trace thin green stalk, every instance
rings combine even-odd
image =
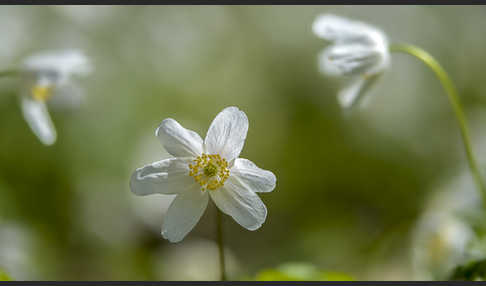
[[[224,252],[223,235],[222,217],[221,212],[218,208],[216,208],[216,212],[217,236],[217,240],[219,251],[220,271],[220,280],[222,281],[226,281],[225,260]]]
[[[449,76],[442,67],[429,53],[418,47],[406,44],[395,44],[390,46],[390,52],[401,52],[416,57],[431,69],[441,83],[447,94],[450,103],[454,112],[459,125],[469,167],[482,196],[484,206],[486,207],[486,188],[472,150],[470,137],[467,125],[467,121],[457,92]]]

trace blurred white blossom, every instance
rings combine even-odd
[[[44,145],[51,145],[56,142],[57,134],[47,109],[46,103],[50,98],[66,105],[79,105],[81,92],[71,79],[76,75],[85,75],[92,71],[91,66],[86,56],[81,52],[77,50],[67,50],[65,51],[53,51],[40,53],[29,57],[24,61],[20,68],[20,72],[23,80],[20,98],[22,111],[25,119],[33,131]]]
[[[471,224],[471,219],[481,214],[481,201],[471,176],[468,172],[464,172],[460,175],[442,182],[427,203],[425,210],[420,219],[413,234],[412,261],[416,279],[424,280],[439,279],[447,279],[453,269],[471,259],[484,257],[484,253],[480,248],[480,242]]]
[[[162,160],[137,169],[132,175],[130,184],[132,192],[137,195],[164,194],[173,194],[177,195],[166,213],[162,227],[162,236],[172,242],[180,242],[197,223],[204,212],[206,208],[210,197],[221,211],[231,216],[242,226],[249,230],[255,230],[261,227],[267,216],[267,209],[261,200],[255,192],[270,192],[275,188],[276,178],[273,173],[259,168],[252,162],[246,159],[238,158],[243,147],[248,129],[248,119],[245,113],[235,107],[228,107],[218,114],[211,124],[204,142],[196,132],[186,129],[173,119],[169,118],[164,120],[156,131],[156,136],[160,139],[163,146],[174,158]]]
[[[377,29],[364,23],[329,14],[318,16],[313,24],[313,32],[319,37],[331,43],[320,53],[318,62],[320,71],[325,74],[344,78],[345,84],[338,95],[338,100],[343,107],[350,107],[359,100],[366,91],[384,71],[390,64],[390,58],[387,39],[384,33]]]
[[[419,225],[414,238],[413,259],[413,264],[417,278],[421,280],[428,280],[437,279],[442,280],[446,279],[452,270],[457,266],[465,262],[468,257],[468,248],[475,237],[472,228],[462,220],[452,215],[440,213],[440,214],[423,217]]]
[[[33,259],[34,255],[33,253],[34,249],[33,233],[23,226],[15,223],[2,221],[0,224],[0,269],[4,269],[10,277],[15,280],[26,280],[35,279],[38,274],[37,274]]]

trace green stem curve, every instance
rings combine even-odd
[[[484,183],[472,150],[470,137],[466,118],[456,90],[449,76],[435,58],[421,48],[407,44],[395,44],[390,46],[390,52],[401,52],[415,57],[420,60],[433,71],[436,76],[441,83],[447,94],[450,103],[454,112],[459,125],[462,139],[466,153],[468,164],[477,185],[480,190],[482,197],[484,206],[486,207],[486,188]]]

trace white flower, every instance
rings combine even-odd
[[[58,98],[58,102],[69,103],[77,103],[79,99],[79,91],[76,86],[72,83],[71,78],[75,75],[85,75],[91,71],[91,67],[86,57],[82,52],[75,50],[69,50],[65,51],[57,51],[40,53],[27,58],[20,67],[20,73],[23,80],[23,84],[20,97],[21,101],[21,106],[24,117],[33,131],[38,137],[43,144],[50,145],[56,141],[57,134],[48,112],[46,105],[46,101],[52,97]]]
[[[345,87],[338,93],[338,100],[343,107],[350,107],[359,100],[364,93],[383,72],[390,64],[390,58],[387,39],[383,32],[373,27],[361,22],[353,21],[333,15],[319,15],[313,23],[313,31],[317,36],[332,43],[320,53],[318,62],[320,71],[325,74],[343,77],[346,82]]]
[[[199,220],[206,208],[210,197],[221,211],[231,216],[239,224],[249,230],[257,230],[266,219],[267,211],[266,207],[255,192],[270,192],[275,188],[276,178],[273,173],[259,168],[252,162],[246,159],[238,158],[244,144],[248,128],[248,120],[246,114],[235,107],[228,107],[218,114],[211,124],[204,141],[198,134],[181,126],[178,122],[170,118],[164,120],[155,132],[165,149],[174,157],[156,162],[137,169],[132,175],[130,183],[132,192],[138,195],[147,195],[156,193],[177,195],[166,213],[162,227],[162,236],[172,242],[181,241],[196,224]]]
[[[448,278],[454,268],[472,259],[484,259],[485,253],[481,241],[481,234],[474,229],[478,227],[474,221],[482,221],[483,214],[480,195],[477,191],[473,179],[468,170],[463,170],[460,174],[440,180],[427,199],[424,212],[419,219],[413,233],[412,257],[415,279],[422,280],[438,279],[442,280]]]
[[[468,258],[472,257],[471,248],[476,239],[474,231],[468,224],[458,217],[452,214],[445,212],[428,213],[422,217],[414,233],[412,255],[416,278],[422,280],[437,279],[442,280],[447,278],[455,267],[465,262]]]
[[[35,280],[39,278],[38,266],[35,265],[34,260],[34,253],[36,249],[36,240],[37,236],[25,225],[12,222],[2,221],[0,223],[0,273],[2,269],[7,273],[10,278],[17,280]]]

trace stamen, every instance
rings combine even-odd
[[[226,180],[229,176],[228,162],[218,154],[207,154],[203,153],[202,155],[197,157],[189,166],[189,176],[193,177],[197,183],[201,186],[201,190],[204,191],[207,189],[211,190],[215,190],[223,186]]]
[[[50,86],[43,86],[35,85],[31,90],[31,94],[34,99],[40,101],[46,101],[52,94],[52,87]]]
[[[216,166],[211,163],[208,163],[204,168],[203,170],[204,174],[208,177],[212,177],[217,174],[218,168]]]

